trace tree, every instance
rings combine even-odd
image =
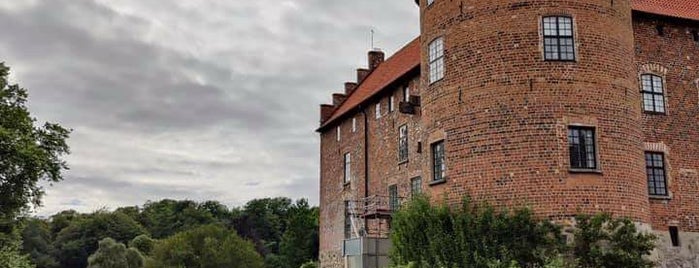
[[[150,202],[146,203],[141,214],[141,222],[145,228],[149,231],[153,238],[159,239],[167,237],[179,232],[191,229],[198,226],[210,224],[217,222],[210,212],[193,201],[188,201],[163,200],[158,202]]]
[[[578,266],[587,268],[604,267],[630,267],[647,268],[654,267],[654,263],[643,257],[650,254],[655,247],[656,236],[651,234],[639,233],[634,223],[630,220],[625,218],[615,219],[608,214],[603,214],[592,217],[588,216],[577,216],[577,229],[575,233],[575,240],[574,253],[578,260]]]
[[[39,268],[51,268],[58,267],[58,263],[54,256],[55,252],[55,249],[52,244],[53,241],[49,225],[49,223],[44,220],[36,219],[30,219],[26,221],[25,226],[22,232],[22,252],[29,255],[33,263]]]
[[[19,250],[19,242],[16,242],[0,247],[0,268],[32,268],[36,267],[30,262],[29,256],[21,254]]]
[[[210,268],[226,267],[233,268],[262,268],[264,265],[262,258],[255,250],[252,243],[244,240],[235,233],[219,225],[206,225],[198,228],[180,233],[161,241],[157,243],[153,250],[152,259],[148,261],[146,267],[153,268],[176,267],[187,267]]]
[[[4,63],[0,63],[0,156],[0,209],[0,218],[10,219],[16,217],[21,210],[27,208],[29,204],[39,205],[44,191],[37,183],[42,180],[57,182],[63,179],[62,172],[68,168],[62,157],[69,153],[69,148],[65,140],[69,138],[70,131],[57,124],[46,123],[42,126],[35,126],[36,120],[31,117],[26,105],[28,96],[27,91],[16,84],[12,85],[8,84],[9,69]]]
[[[140,252],[145,255],[150,255],[153,248],[155,244],[155,241],[147,235],[143,234],[136,237],[132,240],[129,243],[129,247],[137,249]]]
[[[286,229],[281,240],[280,253],[283,260],[283,267],[296,268],[306,263],[317,259],[318,245],[318,215],[319,211],[315,208],[311,208],[306,199],[301,199],[289,208]]]
[[[92,214],[83,216],[83,218],[73,222],[59,233],[54,241],[54,245],[57,251],[57,257],[62,267],[81,268],[87,266],[87,258],[98,249],[98,241],[109,237],[121,243],[126,243],[139,235],[146,233],[143,227],[136,222],[131,217],[119,212],[110,213],[101,211]]]
[[[89,263],[88,268],[142,268],[144,264],[145,259],[138,250],[131,248],[127,248],[123,243],[119,243],[110,238],[105,238],[99,242],[99,249],[94,254],[89,257],[88,262]]]

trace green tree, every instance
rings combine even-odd
[[[98,241],[105,238],[112,238],[118,242],[122,243],[126,243],[139,235],[146,233],[145,229],[130,217],[122,213],[116,212],[112,213],[101,211],[92,214],[82,216],[82,218],[73,222],[59,233],[54,241],[54,245],[57,251],[57,257],[62,267],[81,268],[87,266],[87,258],[98,249]]]
[[[603,214],[592,217],[588,216],[577,216],[577,229],[575,233],[575,240],[574,253],[578,260],[578,266],[587,268],[608,267],[630,267],[647,268],[654,267],[654,263],[644,258],[655,248],[655,240],[658,238],[651,234],[639,233],[635,225],[631,220],[624,218],[614,219],[610,214]]]
[[[241,236],[253,241],[258,252],[265,257],[271,254],[279,255],[280,249],[280,244],[282,236],[286,229],[286,220],[291,203],[291,199],[287,198],[280,197],[274,198],[255,199],[248,202],[243,209],[242,214],[235,226],[236,229]]]
[[[155,244],[155,241],[149,236],[144,234],[136,237],[128,243],[130,248],[134,248],[138,250],[142,253],[146,255],[150,255],[153,248]]]
[[[137,249],[127,248],[123,243],[119,243],[110,238],[105,238],[99,242],[99,248],[94,254],[89,257],[88,262],[89,263],[88,268],[142,268],[144,264],[145,259]]]
[[[217,221],[210,212],[193,201],[187,201],[164,200],[157,202],[150,202],[146,203],[141,214],[141,222],[145,228],[149,231],[153,238],[159,239],[167,237],[176,233],[191,229],[203,225],[216,223]]]
[[[62,172],[68,168],[62,157],[69,153],[69,148],[66,142],[69,136],[70,131],[57,124],[46,123],[42,126],[36,126],[36,121],[30,114],[26,106],[28,95],[27,91],[16,84],[12,85],[8,84],[9,69],[4,63],[0,63],[0,156],[0,209],[0,218],[11,219],[17,216],[23,208],[27,208],[29,204],[39,205],[44,191],[37,183],[42,180],[57,182],[62,180]]]
[[[319,211],[315,208],[310,207],[306,199],[300,199],[288,209],[287,227],[283,235],[281,242],[280,254],[283,260],[284,267],[296,268],[309,261],[317,260],[318,244],[318,215]]]
[[[261,257],[254,249],[252,243],[244,240],[234,232],[228,230],[224,227],[219,225],[208,225],[180,233],[161,241],[157,243],[152,252],[152,259],[148,261],[146,267],[159,268],[171,267],[214,268],[224,267],[235,268],[260,268],[264,267],[264,263]]]
[[[19,242],[13,242],[0,248],[0,268],[32,268],[36,267],[32,264],[28,255],[24,255],[20,252],[19,247],[20,247]]]
[[[39,219],[30,219],[26,221],[25,226],[22,232],[22,252],[29,255],[33,263],[39,268],[51,268],[58,267],[58,263],[54,256],[55,250],[52,244],[53,241],[49,224],[47,221]]]

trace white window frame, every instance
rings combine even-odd
[[[354,134],[357,130],[356,117],[353,117],[352,120],[352,131]]]
[[[428,67],[428,72],[429,84],[432,84],[443,79],[445,74],[444,57],[444,36],[434,39],[428,46],[428,58],[429,62]]]
[[[351,153],[345,153],[344,156],[344,183],[347,184],[351,182]]]
[[[381,117],[381,104],[382,103],[378,102],[375,107],[375,113],[376,119],[382,118]]]
[[[339,125],[336,130],[336,135],[337,135],[336,139],[338,142],[341,141],[341,128]]]
[[[389,98],[389,112],[391,112],[395,111],[395,99],[394,95],[391,95]]]
[[[407,103],[410,101],[410,88],[409,86],[405,86],[403,89],[403,101]]]

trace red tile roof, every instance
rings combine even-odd
[[[633,0],[633,9],[637,11],[674,17],[695,20],[699,20],[699,0]]]
[[[420,63],[420,43],[419,36],[382,63],[365,78],[365,79],[351,95],[334,111],[332,116],[322,125],[321,129],[329,125],[337,119],[375,95],[395,81],[407,74],[412,70],[419,67]]]
[[[420,36],[412,41],[376,68],[340,106],[327,121],[324,121],[319,131],[331,124],[354,108],[360,105],[403,76],[420,65]],[[633,9],[637,11],[673,17],[695,20],[699,20],[699,0],[633,0]]]

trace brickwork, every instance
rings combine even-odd
[[[457,204],[465,195],[503,207],[530,205],[540,218],[567,219],[579,213],[611,212],[616,216],[629,217],[661,234],[666,234],[670,226],[677,226],[684,237],[697,237],[699,230],[699,54],[699,41],[694,39],[699,22],[652,15],[633,11],[630,0],[507,1],[436,1],[431,6],[421,3],[420,70],[401,77],[332,124],[321,125],[321,267],[343,267],[341,244],[344,237],[344,201],[371,195],[388,195],[388,186],[397,185],[400,197],[410,196],[412,178],[421,177],[423,190],[434,198]],[[573,19],[576,61],[544,61],[542,19],[546,16],[567,16]],[[595,128],[597,170],[584,172],[571,169],[568,140],[569,126],[588,126]],[[664,153],[670,196],[661,198],[649,195],[644,155],[646,151]],[[666,90],[666,114],[644,113],[640,80],[643,73],[662,76]],[[445,44],[445,75],[442,80],[428,84],[428,44],[440,36]],[[446,182],[431,183],[433,166],[430,144],[444,140],[446,153]],[[690,240],[676,250],[664,240],[660,243],[658,256],[676,261],[689,252],[696,241]],[[409,84],[411,95],[420,96],[420,105],[412,115],[398,112],[398,102],[403,99],[401,87]],[[409,129],[409,161],[402,163],[398,161],[399,128],[404,125]],[[352,183],[343,186],[343,155],[352,153]],[[367,118],[367,154],[369,175],[364,173],[365,160],[364,112]],[[395,96],[394,111],[388,111],[390,95]],[[376,119],[375,104],[381,102],[381,117]],[[351,132],[352,117],[357,120],[357,132]],[[341,126],[341,140],[337,142],[336,127]],[[367,177],[369,191],[364,193],[364,184]],[[329,118],[327,107],[322,116]]]

